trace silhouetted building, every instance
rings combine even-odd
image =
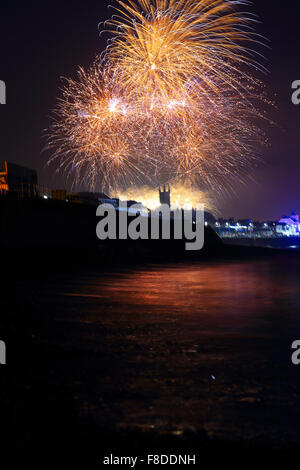
[[[15,191],[28,193],[36,190],[36,187],[38,180],[36,171],[19,165],[5,161],[0,163],[0,191]]]
[[[67,200],[67,191],[64,189],[55,189],[51,190],[51,198],[56,200],[65,201]]]
[[[159,192],[160,202],[161,205],[164,204],[168,205],[169,207],[171,206],[170,191],[170,185],[163,185],[163,186],[159,188]]]
[[[117,199],[112,199],[108,197],[105,193],[95,192],[81,192],[77,193],[68,194],[67,199],[69,202],[87,205],[97,206],[100,204],[110,204],[115,206],[116,207],[118,206],[119,200]]]

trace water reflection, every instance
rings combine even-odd
[[[72,330],[70,324],[77,325],[77,341],[100,348],[103,358],[95,361],[104,361],[108,380],[104,385],[99,371],[99,382],[92,384],[88,401],[100,420],[103,410],[98,401],[93,403],[97,395],[104,396],[105,409],[109,416],[118,416],[117,425],[179,432],[183,429],[203,429],[209,434],[238,438],[265,435],[280,439],[298,440],[299,428],[300,369],[291,364],[291,344],[294,339],[300,339],[300,282],[299,259],[288,254],[270,259],[234,262],[162,266],[152,266],[142,269],[125,270],[112,273],[92,273],[66,281],[63,289],[58,286],[55,299],[60,298],[68,315],[68,327]],[[84,364],[87,369],[94,367],[89,360]],[[84,325],[89,325],[89,333],[84,332]]]

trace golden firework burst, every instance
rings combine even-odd
[[[166,182],[178,184],[187,181],[199,187],[220,190],[232,177],[243,180],[249,163],[257,158],[259,145],[266,142],[262,121],[267,119],[263,109],[266,103],[262,83],[251,75],[251,67],[261,68],[255,61],[249,45],[259,39],[252,30],[252,17],[238,8],[245,1],[217,0],[117,0],[117,14],[106,23],[114,35],[105,52],[88,71],[79,68],[78,80],[67,80],[55,114],[56,118],[51,130],[47,147],[55,150],[51,160],[59,158],[61,167],[73,174],[76,181],[86,181],[91,188],[100,187],[116,191],[134,185],[148,184],[154,186]]]

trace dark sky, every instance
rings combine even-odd
[[[47,156],[42,150],[44,143],[42,132],[50,123],[49,117],[56,101],[61,76],[75,76],[78,65],[88,66],[96,55],[103,50],[105,42],[103,37],[99,38],[98,23],[110,17],[109,0],[91,0],[66,2],[54,1],[37,4],[27,1],[20,6],[10,1],[1,6],[0,51],[0,79],[7,83],[7,105],[0,107],[0,160],[7,160],[37,169],[40,183],[55,187],[65,187],[65,180],[55,172],[55,168],[45,168]],[[300,27],[300,1],[284,2],[277,0],[256,0],[252,10],[259,15],[261,22],[258,30],[269,39],[271,48],[264,51],[270,73],[265,79],[271,95],[276,96],[277,111],[273,116],[279,127],[271,131],[271,147],[264,152],[264,163],[251,174],[255,181],[238,189],[237,194],[227,195],[218,203],[223,216],[247,217],[257,219],[275,219],[293,210],[300,211],[300,166],[299,149],[300,107],[291,103],[291,83],[295,80],[300,80]]]

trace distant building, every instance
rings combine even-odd
[[[67,199],[67,191],[63,189],[53,189],[55,190],[51,190],[51,199],[59,200],[62,201],[66,201]]]
[[[284,216],[284,217],[280,219],[276,226],[276,232],[280,234],[291,236],[295,235],[299,235],[300,231],[300,228],[299,215],[294,212],[289,216]]]
[[[205,225],[208,226],[215,227],[216,220],[214,216],[209,212],[205,211],[204,214]]]
[[[96,206],[100,204],[108,204],[108,203],[117,207],[119,203],[119,199],[112,199],[104,193],[96,192],[81,192],[77,193],[68,194],[67,199],[69,202],[81,204],[90,205]]]
[[[15,191],[29,193],[35,191],[38,180],[36,171],[32,169],[5,161],[0,163],[0,191],[2,192]]]
[[[289,216],[285,216],[281,219],[280,219],[279,223],[285,223],[289,225],[299,225],[299,215],[294,212]]]
[[[253,224],[253,221],[250,219],[241,219],[237,220],[237,221],[241,227],[242,226],[249,228],[248,227],[251,225],[249,224]]]
[[[159,193],[160,203],[161,205],[164,204],[168,205],[170,208],[171,204],[171,192],[170,185],[163,185],[163,186],[159,188]]]

